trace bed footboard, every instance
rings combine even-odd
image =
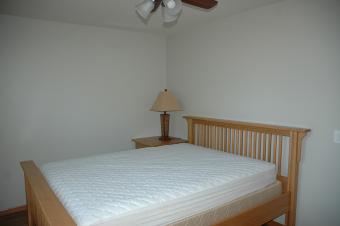
[[[28,217],[28,225],[31,226],[67,226],[77,226],[73,220],[53,192],[44,178],[38,167],[37,167],[33,161],[25,161],[20,163],[22,168],[24,172],[25,182],[26,197]]]

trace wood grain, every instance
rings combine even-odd
[[[243,130],[259,132],[265,133],[282,135],[286,136],[290,136],[290,132],[293,131],[304,133],[310,132],[310,129],[294,127],[289,127],[285,126],[275,125],[256,123],[239,121],[229,120],[218,119],[203,117],[189,116],[185,116],[183,117],[187,120],[191,120],[195,121],[195,124],[204,124],[212,126],[220,126],[226,128],[242,129]]]
[[[187,141],[183,139],[174,137],[170,137],[170,140],[159,140],[159,137],[155,136],[154,137],[136,138],[131,140],[135,143],[136,150],[137,149],[149,147],[155,147],[159,146],[177,144],[182,143],[186,143]]]
[[[182,0],[182,2],[188,4],[196,6],[202,8],[206,9],[210,9],[216,6],[218,2],[214,0]]]
[[[260,205],[255,208],[251,209],[232,218],[226,221],[217,224],[214,226],[257,226],[262,225],[278,217],[283,213],[287,212],[289,207],[290,193],[286,193],[268,202]]]

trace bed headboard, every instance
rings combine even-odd
[[[278,179],[282,182],[284,192],[291,192],[290,204],[290,209],[295,211],[296,207],[296,200],[298,181],[298,170],[301,157],[302,140],[311,129],[298,128],[245,122],[190,116],[184,116],[188,125],[188,143],[193,144],[252,158],[267,161],[276,165]],[[284,173],[283,167],[285,163],[288,174]],[[295,216],[295,213],[291,215]]]

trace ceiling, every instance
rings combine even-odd
[[[208,11],[196,8],[192,6],[185,5],[177,23],[170,25],[164,25],[162,22],[162,17],[160,9],[150,17],[148,22],[143,21],[135,12],[135,5],[138,0],[0,0],[0,14],[8,14],[18,16],[77,24],[99,26],[103,27],[124,28],[138,30],[144,30],[166,34],[170,34],[198,23],[220,17],[224,17],[261,6],[277,2],[283,0],[220,0],[217,7]]]

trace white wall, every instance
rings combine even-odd
[[[0,158],[0,210],[25,204],[23,178],[18,161],[32,159],[39,164],[49,161],[132,148],[131,137],[159,134],[159,115],[148,111],[159,91],[166,86],[166,37],[145,33],[74,25],[27,19],[8,16],[0,16]]]
[[[199,25],[168,38],[167,43],[164,37],[146,33],[90,27],[26,19],[0,15],[0,210],[24,204],[23,181],[19,161],[31,158],[38,163],[131,148],[130,137],[159,134],[158,113],[149,113],[148,108],[160,90],[167,85],[179,98],[185,109],[184,114],[188,114],[309,127],[314,131],[307,137],[301,168],[298,213],[298,226],[338,225],[340,194],[339,172],[340,146],[331,142],[333,130],[340,127],[340,32],[339,5],[335,5],[336,0],[287,0],[277,4],[259,8],[209,23]],[[173,134],[186,137],[186,125],[177,112],[173,118]]]
[[[312,128],[312,133],[307,137],[301,165],[297,225],[302,226],[339,225],[340,201],[340,144],[333,143],[333,130],[340,127],[340,13],[339,1],[315,0],[300,1],[287,0],[279,3],[245,12],[198,26],[168,38],[167,85],[181,101],[187,114],[289,125],[302,126]],[[186,124],[177,113],[173,128],[176,135],[186,137]]]

